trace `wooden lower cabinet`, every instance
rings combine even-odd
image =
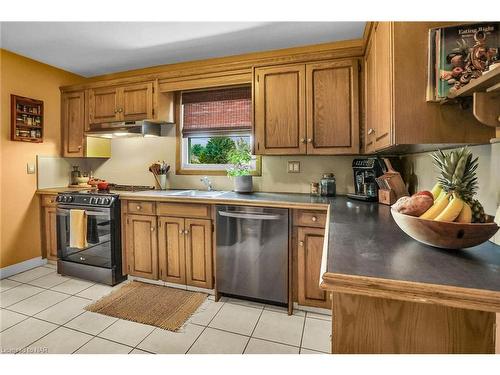
[[[158,248],[156,231],[157,225],[157,218],[154,216],[140,215],[127,215],[126,224],[126,246],[128,274],[135,276],[152,279],[158,279]]]
[[[186,277],[187,285],[212,289],[213,284],[212,265],[212,224],[210,220],[202,219],[185,219],[186,251]]]
[[[56,211],[56,207],[43,207],[43,237],[45,254],[48,260],[57,260],[57,233],[56,222],[57,218]]]
[[[184,218],[159,217],[158,222],[159,263],[160,279],[169,282],[182,284],[186,283],[185,253],[184,222]]]
[[[324,308],[331,308],[331,301],[328,293],[319,287],[320,279],[320,272],[324,238],[324,228],[297,227],[297,256],[298,278],[297,286],[298,288],[298,301],[299,305],[310,306]]]
[[[159,232],[158,236],[159,246],[159,262],[160,278],[165,281],[175,283],[211,289],[213,288],[212,254],[212,224],[211,220],[203,219],[195,219],[167,217],[159,217],[158,222]]]

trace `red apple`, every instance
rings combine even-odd
[[[420,191],[416,193],[412,196],[424,195],[428,196],[433,199],[434,199],[433,194],[429,191]]]

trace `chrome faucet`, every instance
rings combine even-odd
[[[207,190],[208,191],[213,191],[212,183],[208,177],[209,176],[205,176],[200,179],[200,180],[205,186],[206,184]]]

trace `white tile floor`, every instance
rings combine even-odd
[[[84,307],[122,285],[111,287],[68,277],[63,277],[57,274],[53,265],[48,264],[0,281],[0,353],[57,353],[118,354],[181,353],[290,354],[317,354],[328,353],[330,348],[331,316],[296,310],[293,316],[288,316],[285,308],[224,297],[217,303],[211,295],[200,307],[179,332],[171,332],[151,326],[132,322],[85,311]]]

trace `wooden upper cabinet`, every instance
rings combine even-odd
[[[298,277],[298,303],[302,305],[326,308],[330,308],[330,301],[328,293],[321,289],[319,286],[321,276],[320,272],[324,238],[324,228],[319,228],[297,227],[298,257],[297,256]]]
[[[158,222],[159,259],[160,279],[169,282],[184,284],[186,283],[185,243],[184,226],[184,218],[159,217]]]
[[[254,119],[255,141],[255,153],[271,155],[294,154],[306,154],[305,106],[305,65],[293,65],[259,68],[255,68],[254,81]]]
[[[85,91],[74,92],[66,93],[62,95],[62,116],[61,120],[62,124],[63,154],[64,157],[80,157],[84,156],[84,134],[86,121],[85,120]]]
[[[307,88],[306,92],[307,110],[307,154],[350,154],[359,152],[359,129],[358,64],[357,60],[323,62],[306,65],[306,78]]]
[[[105,87],[103,88],[89,89],[89,123],[102,123],[120,121],[119,104],[120,89],[117,87]]]
[[[121,118],[124,121],[133,121],[153,118],[153,83],[151,82],[131,85],[122,88],[122,101],[121,99],[122,107],[122,112],[120,112]]]
[[[185,244],[186,262],[186,279],[187,285],[212,289],[213,285],[212,260],[212,221],[204,219],[185,219],[185,234],[186,240]]]
[[[152,119],[154,116],[154,109],[153,82],[140,83],[121,86],[108,87],[89,89],[89,119],[90,123],[102,123],[120,121],[133,121],[147,119]]]
[[[156,230],[157,224],[157,218],[154,216],[140,215],[127,215],[126,230],[126,245],[128,272],[130,275],[153,279],[158,279],[158,250]]]

